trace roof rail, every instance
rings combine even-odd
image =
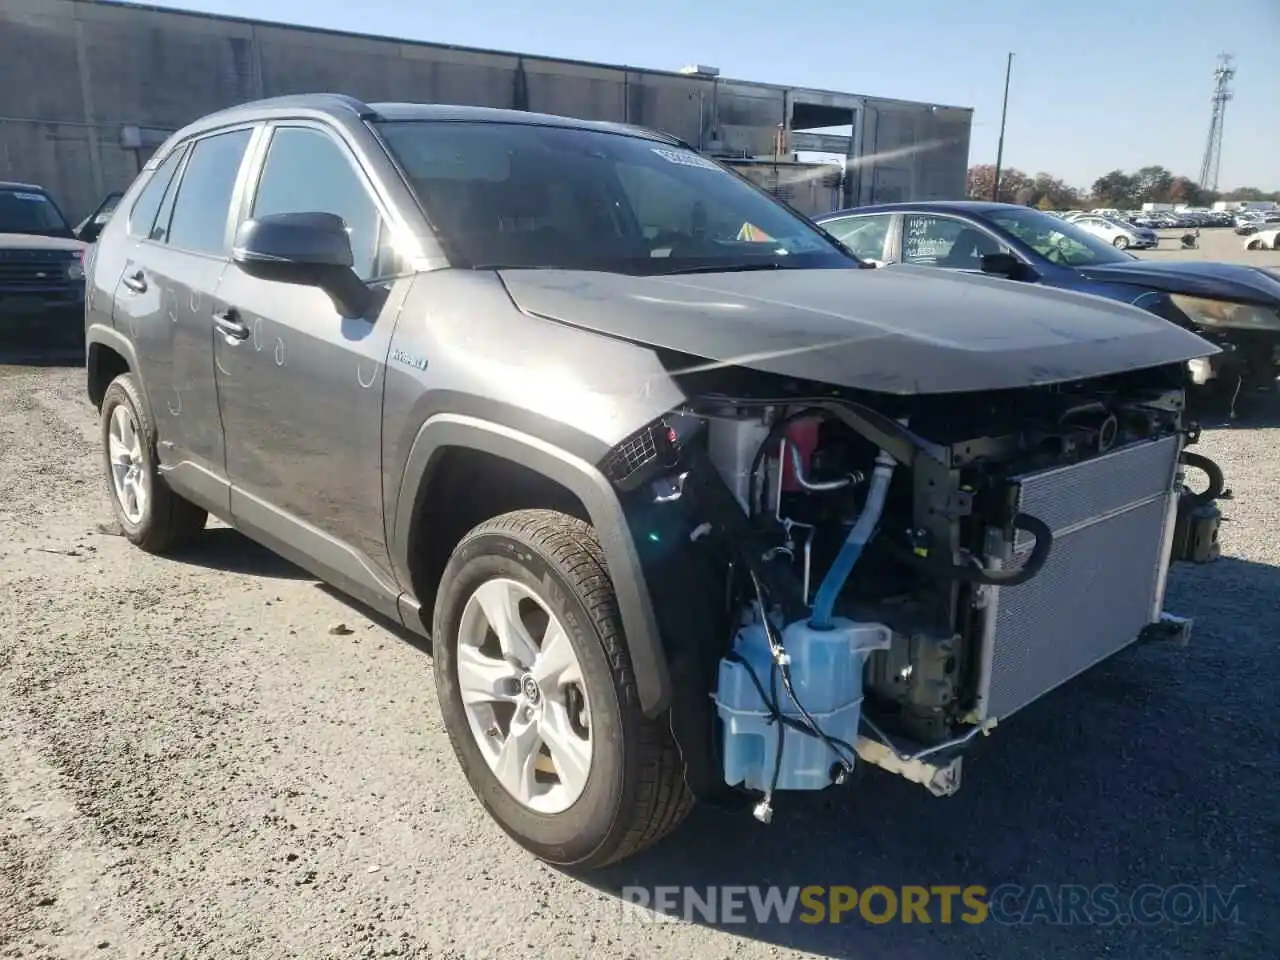
[[[240,106],[257,108],[270,107],[300,107],[318,109],[345,109],[355,113],[357,117],[363,120],[373,120],[378,118],[378,114],[366,103],[351,95],[333,92],[317,92],[313,93],[292,94],[262,99],[243,104]]]

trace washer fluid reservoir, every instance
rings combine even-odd
[[[791,660],[790,673],[797,698],[827,736],[856,744],[863,696],[863,672],[867,657],[875,650],[888,648],[893,634],[886,625],[835,618],[833,630],[815,630],[803,619],[783,629],[783,645]],[[728,784],[758,791],[769,790],[778,746],[777,724],[751,677],[753,671],[767,695],[773,688],[771,673],[775,667],[763,626],[753,623],[739,630],[733,650],[746,664],[727,658],[720,659],[716,694],[717,712],[724,725],[724,777]],[[777,789],[816,790],[830,785],[832,768],[840,759],[824,741],[788,725],[785,733]],[[802,715],[785,691],[779,674],[776,683],[778,711],[803,723]],[[847,760],[854,761],[853,751],[847,751]]]

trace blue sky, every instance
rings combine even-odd
[[[364,0],[358,5],[350,0],[151,0],[152,4],[438,42],[665,69],[693,62],[717,66],[730,77],[975,107],[970,163],[995,161],[1006,53],[1015,52],[1004,162],[1030,173],[1046,170],[1082,187],[1107,171],[1159,164],[1193,178],[1198,176],[1209,122],[1212,72],[1220,51],[1236,55],[1235,99],[1228,105],[1220,186],[1280,189],[1280,0],[888,0],[812,0],[792,5],[770,0],[654,0],[619,5],[595,0]]]

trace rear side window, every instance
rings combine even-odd
[[[825,229],[839,240],[857,256],[864,260],[883,260],[885,244],[889,231],[892,215],[884,214],[872,216],[867,215],[822,223]]]
[[[173,246],[189,251],[212,254],[223,254],[231,197],[251,131],[246,129],[215,135],[199,140],[195,143],[179,185],[168,230],[168,242]]]
[[[136,200],[130,213],[128,224],[128,232],[131,236],[145,238],[150,237],[162,201],[187,149],[184,145],[175,150],[156,169]]]

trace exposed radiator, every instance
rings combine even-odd
[[[986,609],[978,714],[983,718],[1004,718],[1136,640],[1143,627],[1158,618],[1163,597],[1171,508],[1175,502],[1173,489],[1181,437],[1135,443],[1083,463],[1019,476],[1018,509],[1042,519],[1054,533],[1053,549],[1041,572],[1023,585],[991,589]],[[1020,566],[1029,554],[1034,538],[1021,532],[1009,566]]]

